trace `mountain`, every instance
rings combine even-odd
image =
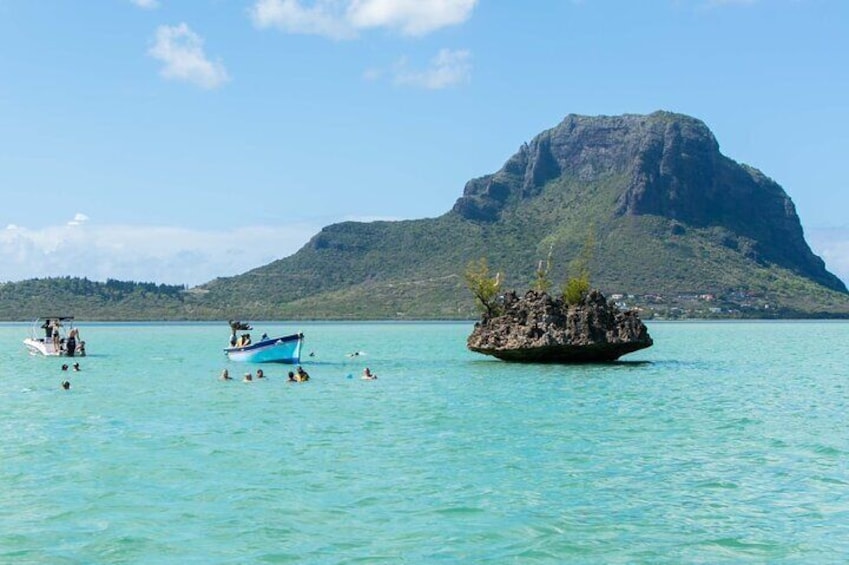
[[[0,285],[0,319],[20,319],[45,311],[71,312],[83,319],[468,319],[478,316],[462,277],[468,262],[486,257],[491,269],[504,274],[505,288],[526,289],[532,284],[539,262],[550,257],[549,279],[557,286],[576,273],[574,263],[579,257],[588,262],[591,283],[622,305],[643,307],[643,316],[681,317],[849,317],[849,295],[845,286],[808,247],[792,201],[779,185],[758,170],[724,156],[708,126],[693,117],[657,111],[649,115],[589,116],[571,115],[522,146],[497,172],[470,180],[451,209],[437,218],[393,222],[341,223],[325,227],[293,255],[233,277],[219,278],[191,290],[145,284],[96,283],[70,278]]]
[[[592,117],[572,115],[523,146],[497,172],[469,181],[451,210],[437,218],[395,222],[343,223],[326,226],[295,254],[235,277],[217,279],[201,286],[208,300],[244,317],[375,318],[450,318],[474,316],[473,303],[461,277],[468,261],[486,256],[491,267],[506,274],[507,287],[526,288],[532,281],[539,261],[551,256],[551,280],[565,281],[570,265],[592,241],[589,268],[594,286],[669,314],[683,308],[754,316],[849,315],[847,288],[808,247],[793,202],[780,186],[758,170],[721,155],[717,141],[704,122],[678,113],[656,112],[652,114]]]

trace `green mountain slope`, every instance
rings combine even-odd
[[[506,288],[524,289],[532,283],[538,262],[551,256],[550,278],[557,286],[569,276],[569,267],[591,240],[591,283],[629,306],[642,306],[648,316],[748,316],[752,317],[849,316],[849,295],[845,286],[808,247],[793,203],[782,188],[759,171],[723,156],[710,130],[699,119],[658,111],[650,115],[585,117],[572,115],[523,146],[497,172],[469,181],[451,210],[437,218],[395,222],[343,223],[326,226],[295,254],[234,277],[216,279],[188,292],[152,285],[107,289],[58,278],[61,287],[79,285],[84,294],[60,293],[60,300],[32,282],[0,285],[0,318],[19,319],[39,311],[60,311],[91,319],[320,319],[475,318],[475,307],[461,277],[469,261],[487,257],[490,267],[505,274]],[[33,292],[42,292],[41,301],[33,300]]]
[[[508,286],[522,288],[531,283],[537,263],[551,252],[553,281],[565,280],[570,262],[578,256],[590,233],[595,242],[590,266],[593,282],[607,292],[628,294],[672,307],[704,294],[727,309],[745,308],[744,315],[816,315],[849,313],[846,288],[807,246],[792,202],[780,186],[753,168],[738,164],[720,154],[716,140],[701,121],[682,115],[660,112],[646,116],[591,117],[571,116],[525,145],[496,173],[470,181],[452,210],[439,218],[399,222],[345,223],[326,227],[294,255],[236,277],[216,280],[204,286],[209,298],[253,318],[270,315],[292,317],[467,317],[475,314],[461,275],[468,261],[486,256],[491,266],[506,273]]]

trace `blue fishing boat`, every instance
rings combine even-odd
[[[269,337],[264,334],[260,340],[256,342],[251,341],[250,334],[245,333],[237,338],[235,332],[253,329],[249,325],[239,322],[230,321],[232,333],[229,347],[223,350],[231,361],[258,363],[282,363],[299,364],[304,335],[300,333],[275,337]]]

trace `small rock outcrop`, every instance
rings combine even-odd
[[[514,292],[506,293],[495,314],[484,314],[467,340],[467,345],[470,350],[507,361],[545,363],[574,363],[614,361],[623,355],[652,346],[653,340],[635,310],[621,311],[597,290],[590,291],[579,304],[569,306],[560,298],[553,298],[546,293],[529,290],[522,298]]]

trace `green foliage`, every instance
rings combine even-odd
[[[489,268],[486,258],[482,258],[476,261],[470,261],[468,264],[464,274],[464,278],[467,286],[474,296],[477,305],[480,310],[490,315],[497,313],[497,306],[496,299],[498,298],[501,288],[501,274],[497,272],[494,277],[490,276]]]
[[[570,272],[573,273],[564,283],[562,292],[564,301],[570,305],[574,305],[580,302],[590,289],[590,270],[589,265],[594,255],[595,243],[595,237],[594,228],[591,226],[587,234],[581,253],[572,262]]]
[[[535,273],[535,280],[532,288],[539,292],[548,292],[552,285],[549,275],[551,268],[551,258],[553,250],[553,244],[549,247],[549,252],[545,261],[540,260]]]
[[[586,274],[584,274],[569,278],[564,285],[563,290],[563,298],[566,303],[570,305],[578,304],[590,290],[590,282]]]

